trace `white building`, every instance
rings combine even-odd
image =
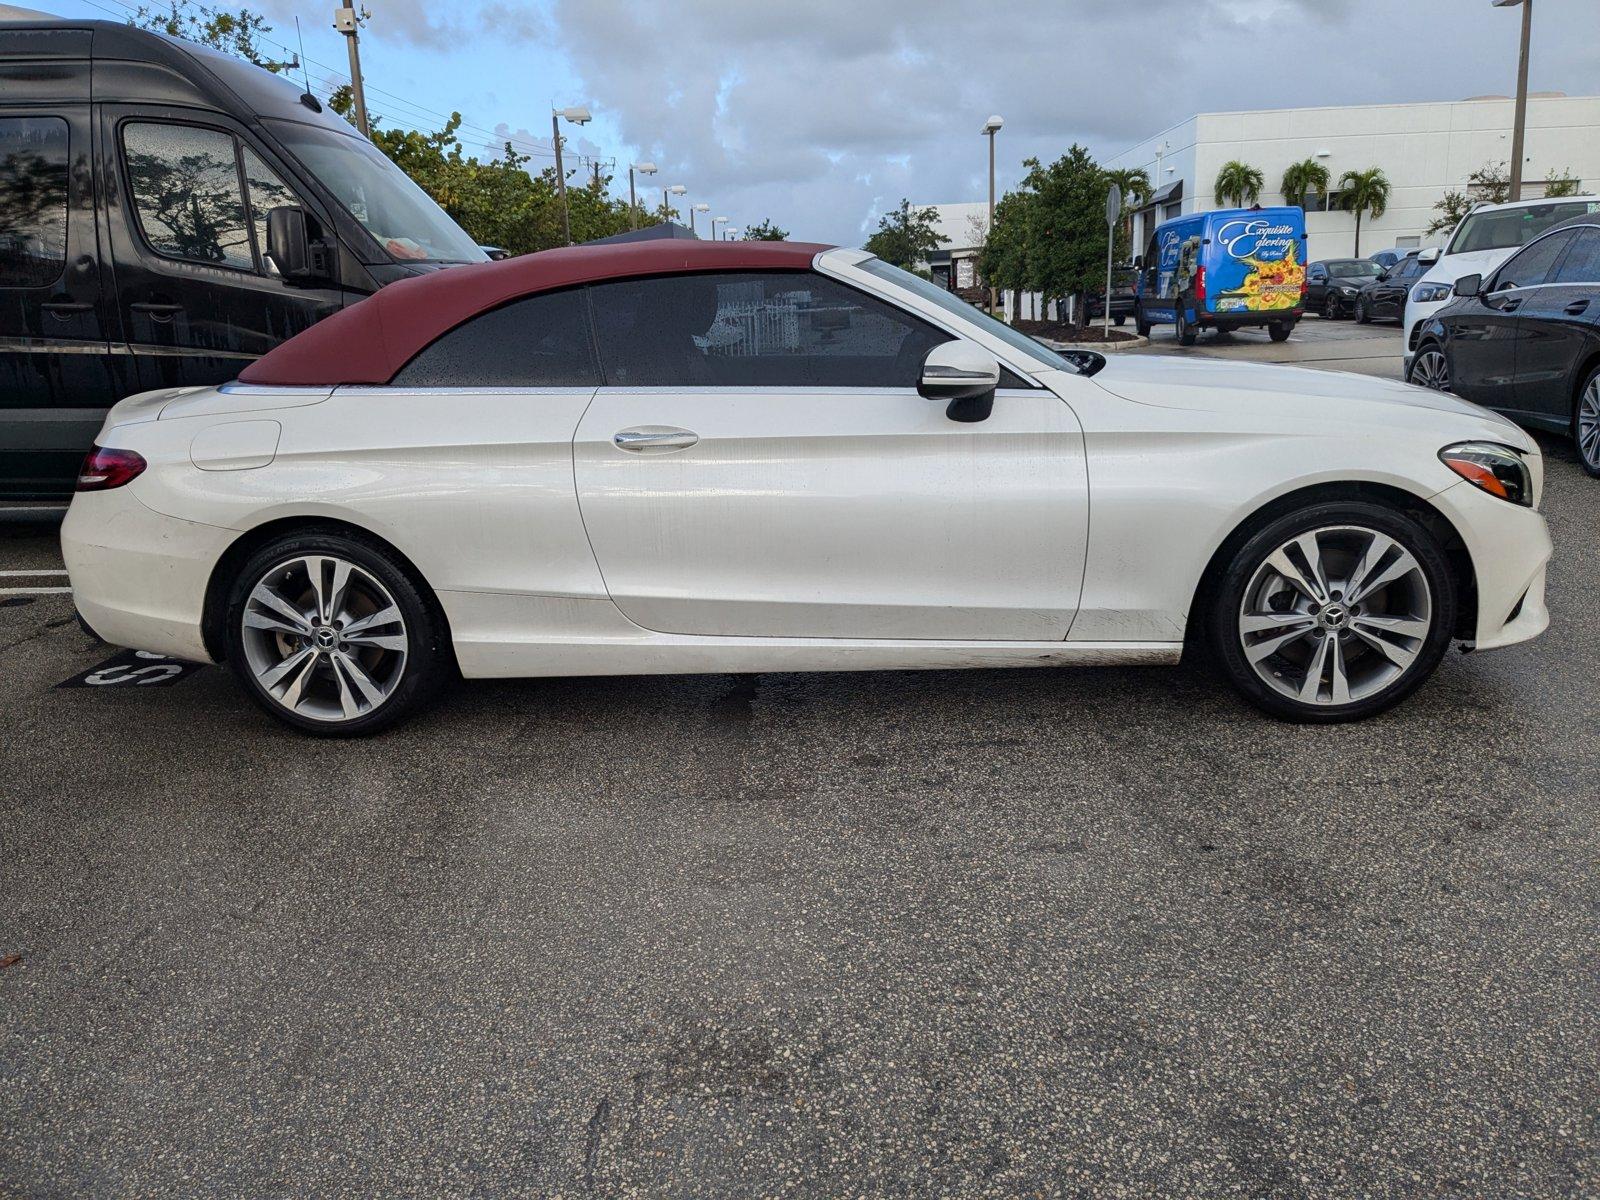
[[[912,205],[913,211],[930,207],[937,212],[935,228],[944,239],[939,249],[930,254],[927,265],[937,281],[950,290],[966,289],[979,286],[976,261],[987,235],[988,223],[988,201],[924,205]]]
[[[1327,167],[1333,187],[1345,171],[1382,167],[1393,188],[1385,215],[1362,220],[1360,255],[1391,247],[1410,247],[1442,241],[1443,235],[1425,235],[1437,214],[1434,207],[1447,190],[1466,191],[1470,172],[1509,160],[1514,103],[1501,96],[1450,102],[1307,108],[1197,114],[1109,159],[1107,168],[1145,168],[1155,193],[1135,218],[1134,245],[1141,248],[1156,224],[1174,216],[1217,208],[1212,186],[1221,165],[1235,158],[1261,170],[1265,179],[1260,204],[1283,203],[1279,185],[1285,167],[1310,157]],[[1524,197],[1541,195],[1546,175],[1578,179],[1585,194],[1600,188],[1600,96],[1578,97],[1547,93],[1529,95],[1525,138]],[[1307,211],[1308,251],[1312,259],[1355,255],[1354,216],[1339,209],[1336,195],[1319,211]]]

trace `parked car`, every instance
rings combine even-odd
[[[1418,253],[1416,248],[1395,248],[1382,249],[1368,256],[1370,260],[1387,269],[1407,257]]]
[[[1570,219],[1535,238],[1487,277],[1472,274],[1455,281],[1455,299],[1424,321],[1407,377],[1413,383],[1452,392],[1505,414],[1520,424],[1571,435],[1583,466],[1591,475],[1600,476],[1600,215]]]
[[[1113,323],[1119,326],[1124,325],[1128,317],[1134,313],[1136,302],[1137,270],[1131,267],[1115,268],[1112,277],[1110,312]],[[1106,313],[1102,288],[1088,293],[1085,298],[1086,321],[1103,321]]]
[[[1376,278],[1362,287],[1356,296],[1355,315],[1358,322],[1367,323],[1377,319],[1402,320],[1406,298],[1412,285],[1425,273],[1425,269],[1414,252],[1389,266]]]
[[[1326,319],[1338,319],[1354,313],[1356,300],[1362,288],[1382,275],[1384,269],[1369,259],[1349,258],[1322,260],[1311,263],[1306,271],[1305,310],[1318,312]]]
[[[1266,326],[1273,341],[1286,341],[1302,313],[1305,252],[1304,212],[1298,207],[1219,210],[1180,217],[1157,225],[1144,253],[1134,263],[1139,270],[1135,314],[1138,333],[1148,336],[1154,324],[1173,323],[1179,345],[1193,345],[1201,328],[1229,331],[1249,326]]]
[[[1377,713],[1421,685],[1454,637],[1487,650],[1535,637],[1547,624],[1542,581],[1551,543],[1537,508],[1543,463],[1529,435],[1477,406],[1391,381],[1278,366],[1051,351],[944,290],[860,251],[794,243],[654,242],[559,249],[397,284],[309,329],[249,366],[235,384],[130,397],[109,413],[61,532],[74,598],[87,624],[112,643],[233,666],[247,693],[273,715],[309,733],[370,733],[413,709],[454,670],[470,677],[1175,663],[1188,636],[1211,640],[1226,676],[1253,704],[1289,720],[1335,722]],[[845,310],[847,321],[820,332],[801,314]]]
[[[229,55],[113,21],[35,20],[0,21],[0,374],[6,392],[0,414],[0,500],[67,498],[76,469],[111,403],[149,388],[219,384],[289,336],[390,281],[486,257],[428,196],[344,120],[287,81]]]
[[[1422,323],[1452,300],[1454,282],[1468,274],[1489,275],[1521,247],[1540,234],[1566,220],[1600,212],[1600,196],[1554,199],[1527,200],[1475,207],[1457,226],[1442,251],[1432,248],[1421,251],[1418,258],[1429,270],[1413,287],[1408,298],[1404,320],[1405,338],[1404,364],[1408,370],[1418,346]]]

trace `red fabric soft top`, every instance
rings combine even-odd
[[[282,343],[240,373],[239,382],[281,386],[330,386],[344,384],[386,384],[422,348],[463,321],[511,300],[539,292],[598,280],[689,271],[805,269],[827,245],[784,242],[702,242],[663,239],[659,241],[561,248],[490,263],[454,267],[394,283]]]

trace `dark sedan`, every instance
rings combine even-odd
[[[1530,242],[1485,279],[1473,273],[1456,281],[1454,300],[1423,323],[1407,381],[1449,391],[1505,414],[1520,424],[1570,434],[1576,442],[1581,463],[1590,474],[1600,478],[1600,214],[1577,217],[1556,226]]]
[[[1350,258],[1313,261],[1307,266],[1304,306],[1306,310],[1319,312],[1324,318],[1336,319],[1354,312],[1356,300],[1362,287],[1382,274],[1383,268],[1370,260]]]
[[[1385,269],[1382,275],[1362,288],[1356,297],[1355,316],[1360,323],[1367,323],[1377,319],[1392,319],[1398,321],[1403,319],[1406,300],[1410,287],[1426,273],[1427,265],[1420,263],[1417,254],[1413,252]]]

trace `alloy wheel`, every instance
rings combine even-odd
[[[1579,452],[1590,469],[1600,473],[1600,373],[1590,379],[1580,398],[1578,410],[1576,431]]]
[[[1424,387],[1446,392],[1450,390],[1450,376],[1448,364],[1443,352],[1435,347],[1429,347],[1418,354],[1412,368],[1410,382]]]
[[[1305,532],[1282,544],[1259,565],[1245,590],[1238,618],[1238,637],[1248,664],[1266,686],[1306,705],[1341,706],[1367,699],[1393,686],[1417,662],[1432,629],[1433,600],[1427,578],[1416,556],[1393,537],[1369,528],[1341,524]]]
[[[313,554],[289,558],[269,568],[250,591],[241,616],[241,639],[247,666],[263,693],[297,716],[332,723],[353,720],[371,713],[388,701],[405,675],[409,641],[401,609],[388,589],[372,573],[338,556]]]

